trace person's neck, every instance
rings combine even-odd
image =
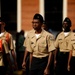
[[[35,30],[36,35],[37,34],[40,34],[42,30],[43,29],[38,29],[40,30]]]
[[[63,31],[65,32],[70,32],[72,30],[68,29],[66,30]]]
[[[1,33],[5,32],[5,30],[1,30]]]

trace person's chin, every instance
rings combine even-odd
[[[37,30],[37,28],[32,28],[35,30]]]

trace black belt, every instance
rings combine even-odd
[[[49,57],[47,56],[45,57],[32,57],[38,59],[44,59]]]
[[[62,54],[68,54],[70,52],[59,52]]]

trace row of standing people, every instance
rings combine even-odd
[[[65,18],[65,20],[63,22],[62,29],[63,31],[59,34],[58,35],[55,40],[53,34],[50,33],[46,31],[41,28],[43,23],[43,17],[39,14],[35,14],[33,18],[32,24],[33,30],[29,31],[27,35],[26,40],[23,36],[23,39],[20,38],[20,45],[22,41],[22,46],[23,44],[23,42],[25,47],[21,47],[21,49],[23,48],[23,52],[17,52],[16,50],[17,55],[17,57],[21,55],[20,54],[22,55],[21,59],[18,61],[18,58],[16,63],[16,57],[14,51],[13,40],[12,35],[5,30],[5,25],[6,25],[4,21],[0,18],[1,19],[0,22],[0,74],[5,75],[6,67],[7,69],[7,65],[9,62],[10,74],[12,70],[15,66],[16,70],[17,68],[17,62],[19,62],[21,61],[23,69],[24,68],[26,68],[26,73],[27,73],[26,75],[29,73],[31,75],[36,75],[34,74],[41,75],[53,75],[54,72],[54,70],[56,75],[61,75],[65,74],[68,75],[70,73],[71,75],[75,75],[74,73],[75,67],[75,50],[74,52],[75,48],[75,33],[71,32],[70,28],[72,24],[71,25],[71,20],[69,18]],[[9,51],[10,51],[13,57],[14,61],[14,67],[10,66],[12,65],[12,63],[10,58],[10,54]],[[24,50],[26,46],[25,54],[24,55]],[[20,34],[22,33],[24,35],[24,32],[21,31]],[[21,68],[21,65],[18,65],[19,68]],[[16,45],[19,44],[19,43],[16,42]],[[18,48],[15,50],[19,49],[19,46]],[[23,64],[22,62],[21,60],[23,60]],[[17,39],[16,40],[17,42]],[[25,40],[25,43],[24,41]]]
[[[75,75],[75,50],[74,52],[75,48],[75,33],[70,30],[70,28],[72,25],[71,21],[67,16],[64,20],[62,26],[62,32],[61,32],[57,35],[56,39],[54,39],[54,35],[51,33],[49,33],[49,32],[42,29],[43,19],[43,18],[40,14],[36,13],[33,17],[32,24],[33,30],[29,31],[26,37],[24,44],[25,47],[26,45],[26,48],[23,60],[22,67],[26,69],[27,73],[30,73],[25,75],[55,75],[53,74],[58,75],[65,75],[63,74],[67,75],[72,74],[70,75]],[[28,53],[29,53],[29,65],[27,65],[26,61]],[[27,69],[25,68],[30,67]]]

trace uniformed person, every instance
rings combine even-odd
[[[68,66],[68,71],[70,71],[70,75],[75,75],[75,32],[74,32],[71,37],[70,47],[71,49],[69,50],[71,50],[69,55]]]
[[[17,68],[16,57],[14,52],[13,38],[12,38],[12,35],[5,30],[5,26],[6,25],[3,18],[0,18],[2,20],[0,21],[0,25],[1,25],[1,33],[0,34],[1,35],[0,38],[2,42],[2,46],[4,46],[4,47],[1,47],[2,50],[3,51],[5,52],[8,53],[10,51],[14,60],[14,67],[15,67],[15,70]],[[9,62],[10,59],[10,54],[8,58],[9,59],[8,62]],[[12,67],[12,64],[8,66],[11,66]],[[11,69],[10,71],[12,71]],[[0,45],[1,45],[1,42]],[[4,60],[5,61],[5,60]],[[5,62],[6,63],[6,62]],[[11,62],[10,62],[11,63]],[[12,69],[12,68],[11,68]]]
[[[27,43],[26,48],[27,46],[27,51],[30,52],[30,65],[29,63],[30,71],[30,75],[49,75],[49,69],[51,61],[51,59],[52,53],[55,49],[53,41],[54,43],[54,36],[41,28],[41,27],[43,23],[43,18],[40,14],[36,13],[33,18],[32,24],[33,30],[29,31],[26,38],[27,38]]]
[[[72,33],[70,29],[71,25],[71,20],[67,17],[66,17],[63,22],[62,29],[64,30],[60,33],[59,33],[55,41],[55,47],[57,48],[55,56],[55,62],[53,63],[56,63],[56,75],[69,75],[67,73],[69,72],[67,71],[68,59],[70,50],[70,46],[69,45]],[[56,59],[56,54],[59,54],[58,55],[57,62]],[[57,52],[59,48],[59,52],[57,53]]]
[[[10,55],[9,55],[9,48],[8,48],[8,44],[4,37],[3,37],[4,33],[3,33],[4,24],[2,22],[0,17],[0,75],[5,75],[6,74],[6,70],[7,70],[7,63],[9,63],[11,67]],[[7,62],[8,61],[8,62]]]

